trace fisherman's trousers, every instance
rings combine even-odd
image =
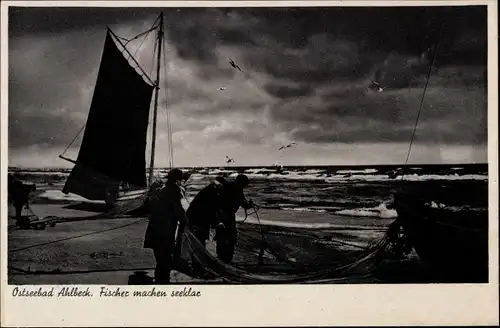
[[[231,222],[231,223],[225,225],[225,227],[217,231],[217,241],[216,250],[218,259],[226,263],[230,264],[232,261],[234,256],[236,243],[237,243],[237,232],[236,223]]]
[[[194,235],[198,240],[204,249],[205,249],[206,245],[206,240],[209,238],[207,237],[209,233],[207,228],[203,227],[196,226],[192,226],[192,231]],[[195,252],[193,252],[191,260],[192,260],[192,263],[193,273],[198,276],[202,276],[205,272],[204,265],[198,261],[196,257],[194,256]]]
[[[170,220],[166,220],[162,222],[156,222],[156,226],[150,222],[146,232],[145,247],[153,250],[156,263],[155,274],[155,284],[168,284],[170,281],[170,274],[172,269],[176,246],[176,234],[177,222],[172,219]]]
[[[170,284],[170,276],[173,262],[172,253],[172,247],[154,247],[153,250],[156,262],[155,273],[155,284]]]

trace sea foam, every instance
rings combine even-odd
[[[397,218],[397,213],[395,209],[388,209],[385,203],[382,203],[377,206],[378,207],[370,208],[346,209],[335,212],[335,214],[340,215],[350,216],[363,217],[377,217],[387,219]]]

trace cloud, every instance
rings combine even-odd
[[[232,149],[267,149],[264,158],[273,163],[276,159],[275,149],[283,143],[295,141],[301,144],[294,161],[311,152],[334,148],[333,144],[359,145],[408,143],[410,139],[432,59],[435,57],[416,134],[416,142],[425,145],[486,148],[486,7],[456,7],[340,8],[165,8],[166,35],[158,121],[158,144],[166,149],[166,107],[170,112],[175,146],[181,149],[178,154],[198,162],[214,162]],[[47,149],[67,146],[85,123],[98,70],[107,24],[120,36],[129,38],[149,28],[159,13],[157,8],[10,8],[9,16],[9,148],[19,155],[19,149]],[[153,51],[154,33],[144,40],[140,38],[126,45],[150,77],[154,78]],[[442,21],[443,25],[436,54],[432,50]],[[379,83],[385,91],[376,93],[372,81]],[[241,67],[242,72],[230,66],[229,57]],[[73,146],[75,152],[81,139],[77,139]],[[367,156],[359,152],[360,159]]]
[[[298,100],[292,103],[284,102],[272,112],[274,119],[284,125],[284,129],[291,130],[294,140],[305,140],[309,142],[344,142],[348,143],[365,142],[400,142],[409,141],[411,137],[423,92],[423,88],[419,87],[410,90],[404,89],[389,90],[383,92],[359,91],[358,98],[329,96],[321,103],[311,105],[315,110],[303,111],[298,110],[309,105],[313,99],[307,98]],[[468,89],[456,88],[431,87],[427,89],[417,127],[416,136],[418,141],[428,143],[465,144],[481,144],[487,142],[485,95],[484,88],[472,88]]]
[[[315,91],[310,85],[305,83],[297,85],[288,85],[284,83],[276,82],[264,85],[265,91],[271,95],[278,98],[285,99],[299,97],[309,96],[314,95]]]
[[[157,16],[157,9],[153,8],[127,7],[119,8],[97,7],[16,7],[9,7],[9,36],[14,39],[18,37],[23,37],[27,35],[42,35],[46,37],[54,37],[74,31],[78,31],[101,30],[108,26],[133,24],[142,20],[150,20]]]

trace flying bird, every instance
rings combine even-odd
[[[381,92],[384,91],[384,87],[383,89],[380,84],[372,80],[372,84],[377,87],[377,92]]]
[[[229,57],[230,63],[230,65],[234,68],[240,70],[238,71],[242,71],[240,67],[230,58]]]
[[[226,163],[232,163],[230,162],[234,163],[234,159],[227,156],[226,157]]]
[[[227,89],[224,87],[219,87],[218,89],[219,91],[223,91]]]
[[[279,151],[283,149],[291,147],[292,145],[296,145],[298,143],[293,142],[292,143],[285,145],[281,146],[278,150]]]

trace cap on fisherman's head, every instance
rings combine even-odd
[[[170,170],[167,175],[167,181],[170,181],[175,182],[183,179],[183,174],[182,170],[175,168],[171,170]]]
[[[247,176],[243,174],[239,174],[236,178],[236,183],[241,186],[244,187],[248,186],[248,185],[250,182],[249,178]]]

